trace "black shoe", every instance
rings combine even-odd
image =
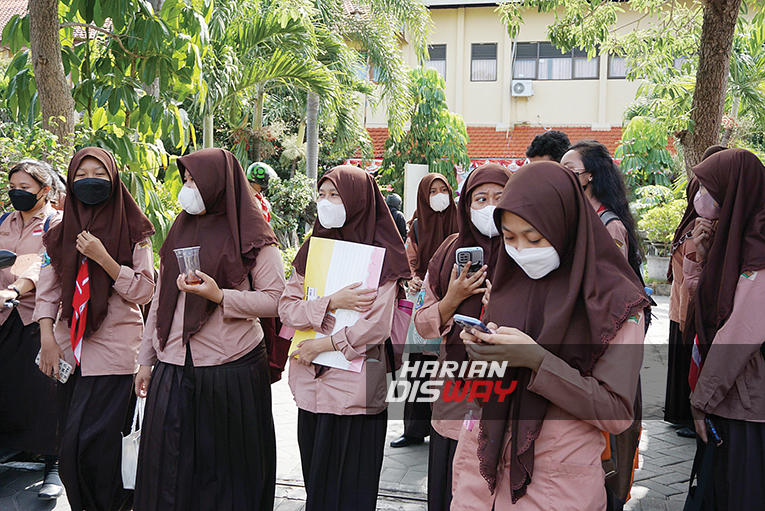
[[[407,435],[403,435],[390,443],[390,446],[395,448],[406,447],[412,445],[418,445],[424,443],[424,438],[413,437]]]
[[[691,428],[686,426],[677,430],[676,433],[679,436],[687,438],[695,438],[696,436],[695,430]]]
[[[44,481],[38,493],[38,498],[42,500],[55,500],[63,494],[63,485],[59,476],[58,469],[58,458],[55,456],[46,456],[46,461]]]

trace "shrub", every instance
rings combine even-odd
[[[665,205],[655,207],[644,212],[638,223],[638,227],[646,232],[648,241],[659,251],[658,256],[665,256],[669,254],[669,249],[676,229],[682,219],[687,203],[685,200],[679,200],[672,201]]]

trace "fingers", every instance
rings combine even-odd
[[[470,295],[483,294],[486,292],[486,288],[480,287],[481,288],[476,288],[471,291],[470,290]]]
[[[707,435],[706,426],[703,419],[694,419],[694,426],[697,434],[702,441],[706,444],[708,440]]]
[[[486,326],[491,330],[495,332],[499,332],[500,330],[500,329],[497,324],[493,322],[489,322]],[[507,327],[503,327],[501,328],[505,328]]]
[[[456,280],[458,277],[458,266],[455,264],[452,269],[450,278],[450,282]]]
[[[195,274],[202,279],[202,281],[206,283],[212,281],[214,282],[214,279],[200,270],[195,270]]]
[[[362,285],[362,282],[357,282],[346,286],[346,289],[353,290],[354,290]]]
[[[470,331],[466,330],[462,330],[460,333],[460,338],[466,341],[473,342],[476,338],[474,334],[473,336],[472,330]]]

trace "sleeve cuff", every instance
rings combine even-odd
[[[552,360],[555,356],[551,353],[547,352],[544,357],[542,362],[540,365],[538,372],[533,372],[528,385],[527,389],[541,395],[543,395],[544,390],[547,385],[550,373],[554,371],[554,361]]]
[[[38,302],[34,311],[33,317],[33,321],[37,322],[43,318],[50,318],[54,320],[57,318],[59,308],[57,304],[54,304],[42,302]]]
[[[715,376],[712,376],[708,379],[700,378],[695,389],[691,395],[691,405],[708,413],[712,413],[722,400],[724,396],[715,397],[715,389],[717,389],[720,383],[719,379]]]
[[[339,332],[335,334],[332,337],[336,347],[344,356],[348,361],[352,361],[362,355],[355,350],[353,348],[347,340],[345,336]]]
[[[314,330],[318,332],[327,333],[326,327],[330,301],[329,296],[310,301],[308,304],[309,308],[309,320]],[[332,320],[332,326],[334,326],[334,318],[329,316]],[[329,330],[331,333],[331,328]]]
[[[138,360],[138,364],[142,366],[152,366],[156,363],[157,359],[156,353],[150,354],[139,353]]]
[[[118,276],[113,285],[113,287],[118,293],[123,295],[128,292],[132,283],[133,278],[135,275],[135,271],[130,268],[126,266],[122,265]]]

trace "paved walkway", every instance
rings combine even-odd
[[[644,410],[644,430],[640,451],[640,468],[636,473],[631,499],[625,509],[635,511],[667,511],[682,510],[695,446],[695,440],[678,437],[674,429],[661,420],[667,367],[668,301],[666,297],[658,297],[659,306],[653,312],[657,316],[647,336],[642,374]],[[422,511],[427,509],[426,500],[428,444],[397,449],[386,447],[377,509],[388,511]],[[305,492],[303,488],[296,429],[297,412],[287,383],[283,380],[273,386],[274,419],[276,426],[278,465],[277,470],[276,511],[298,511],[304,509]],[[42,510],[71,511],[63,497],[56,504],[38,502],[36,496],[42,475],[42,464],[0,464],[0,511],[33,511]],[[403,424],[399,419],[389,422],[387,443],[403,433]],[[402,415],[391,410],[392,417]]]

